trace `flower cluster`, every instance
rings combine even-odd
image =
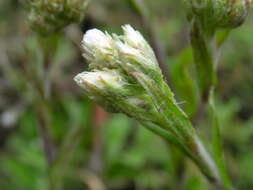
[[[129,24],[122,27],[125,35],[119,36],[115,34],[111,35],[101,32],[100,30],[94,29],[87,31],[83,38],[82,45],[84,52],[84,56],[89,63],[90,72],[85,72],[78,74],[75,78],[76,83],[84,88],[87,95],[106,109],[113,112],[122,112],[133,118],[140,119],[157,123],[158,117],[151,99],[146,90],[137,79],[139,75],[144,75],[148,80],[157,82],[158,84],[163,82],[163,78],[153,51],[141,34],[133,29]]]
[[[84,17],[85,10],[87,6],[89,0],[25,0],[27,5],[30,12],[29,17],[29,21],[31,26],[35,31],[40,33],[45,34],[58,31],[60,30],[67,25],[71,23],[78,22]]]
[[[187,141],[187,138],[193,133],[193,129],[187,117],[177,104],[173,94],[168,86],[165,82],[154,53],[150,46],[141,34],[129,25],[123,27],[123,35],[120,35],[104,33],[96,29],[88,30],[83,38],[82,45],[84,52],[84,56],[89,64],[89,72],[84,72],[77,75],[74,79],[78,85],[82,87],[90,98],[102,106],[107,110],[114,112],[123,113],[142,122],[151,122],[167,130],[177,137]]]
[[[84,51],[84,56],[89,64],[89,71],[78,74],[74,79],[79,86],[83,88],[88,97],[109,111],[119,113],[123,113],[132,118],[136,119],[148,129],[164,138],[175,145],[195,162],[206,176],[212,180],[219,181],[219,176],[216,168],[212,160],[206,158],[209,156],[198,137],[186,114],[180,108],[176,102],[174,96],[169,87],[164,80],[156,59],[154,52],[147,42],[139,32],[135,30],[128,24],[123,27],[123,35],[120,35],[104,33],[96,29],[88,30],[83,38],[82,44]]]
[[[251,6],[252,0],[238,0],[234,1],[228,0],[185,0],[185,3],[188,9],[188,16],[190,20],[194,18],[197,18],[206,29],[211,30],[209,29],[224,28],[234,28],[242,24],[246,18],[249,12],[249,10]]]

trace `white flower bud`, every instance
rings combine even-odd
[[[147,54],[154,56],[154,53],[152,49],[144,38],[139,31],[135,30],[129,25],[124,25],[122,27],[124,34],[123,38],[125,43],[126,43],[130,46],[131,46],[136,49],[138,49],[144,52]]]
[[[122,30],[123,28],[125,42],[126,42],[130,45],[136,48],[144,46],[142,45],[147,43],[146,42],[146,41],[140,33],[140,32],[135,30],[129,25],[124,25],[123,27],[122,25]]]
[[[114,42],[112,38],[109,34],[104,33],[101,31],[97,29],[92,29],[90,30],[89,30],[84,34],[82,42],[82,46],[84,50],[84,52],[83,56],[89,61],[91,70],[92,69],[98,69],[100,70],[104,68],[110,68],[115,67],[114,61],[114,57],[115,57],[117,53],[115,48],[114,46]]]
[[[115,44],[120,54],[122,54],[124,56],[137,56],[137,57],[141,56],[141,52],[137,49],[134,48],[127,44],[120,41],[117,41]]]
[[[119,75],[115,72],[99,71],[95,71],[97,72],[83,72],[77,75],[74,79],[78,85],[86,90],[86,92],[90,93],[94,93],[94,89],[99,90],[103,90],[101,91],[107,90],[108,87],[115,88],[113,89],[118,89],[123,87],[124,83]]]
[[[130,71],[131,72],[136,72],[134,71],[142,72],[153,77],[155,73],[161,76],[158,78],[162,78],[162,75],[157,61],[155,55],[151,52],[144,51],[142,50],[129,45],[128,43],[123,43],[122,41],[118,41],[114,43],[118,51],[120,59],[120,62],[123,63],[123,67]]]
[[[82,43],[82,47],[85,49],[87,54],[91,54],[88,56],[94,56],[94,57],[99,54],[102,55],[106,54],[110,55],[113,53],[111,53],[113,48],[112,45],[112,38],[108,35],[105,34],[101,31],[97,29],[90,29],[92,30],[88,30],[83,37]]]

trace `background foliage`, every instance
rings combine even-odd
[[[185,13],[180,1],[148,0],[143,1],[148,11],[149,25],[129,0],[92,0],[89,6],[84,20],[80,25],[74,24],[69,26],[61,33],[51,37],[46,43],[31,31],[27,23],[27,13],[24,6],[18,0],[1,0],[0,5],[0,146],[0,189],[7,190],[17,189],[22,190],[68,189],[75,190],[83,189],[100,190],[107,189],[124,190],[131,189],[142,190],[173,189],[200,190],[207,189],[206,181],[192,163],[158,137],[140,126],[137,122],[129,119],[122,115],[106,114],[86,98],[74,82],[73,77],[87,67],[85,60],[81,57],[80,44],[82,33],[91,28],[97,27],[102,30],[119,33],[121,24],[129,23],[139,29],[152,44],[148,27],[153,29],[166,54],[166,64],[170,78],[169,82],[178,100],[190,116],[194,117],[199,100],[199,95],[196,85],[194,69],[192,63],[192,55],[189,43],[189,26],[185,18]],[[253,60],[252,15],[243,26],[233,31],[222,49],[221,59],[218,69],[219,80],[217,90],[216,102],[218,119],[221,126],[221,133],[225,150],[226,164],[233,183],[237,189],[249,190],[253,189],[253,152],[252,148],[253,126],[253,108],[252,97],[253,91],[252,64]],[[50,125],[49,132],[53,138],[54,161],[48,165],[43,149],[43,142],[37,118],[37,106],[47,110]],[[51,82],[51,95],[46,107],[38,99],[37,83],[48,80],[49,77]],[[198,128],[208,142],[212,126],[211,117],[200,117],[197,122]],[[43,54],[44,49],[48,52],[48,59],[53,68],[48,75],[43,75],[40,68],[44,61]],[[210,110],[205,109],[203,115],[211,115]],[[34,73],[38,73],[39,78],[35,78]]]

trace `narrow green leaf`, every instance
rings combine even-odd
[[[210,96],[209,103],[212,119],[212,148],[213,156],[219,171],[220,176],[223,181],[223,182],[225,185],[226,189],[231,189],[231,183],[229,179],[225,165],[224,158],[224,154],[222,140],[220,129],[220,125],[218,116],[217,115],[215,106],[214,99],[213,91],[211,91]]]

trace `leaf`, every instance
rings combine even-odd
[[[171,70],[170,74],[173,86],[173,89],[175,93],[180,99],[179,101],[183,101],[183,102],[182,106],[186,109],[184,109],[186,113],[190,116],[195,112],[197,104],[198,96],[198,91],[196,82],[191,75],[190,70],[192,66],[192,52],[191,48],[187,48],[181,52],[173,59],[175,60],[171,60],[172,64],[171,65]]]
[[[214,102],[214,98],[213,91],[211,91],[210,95],[209,104],[212,117],[212,150],[214,158],[214,159],[218,168],[221,179],[222,177],[223,182],[225,185],[226,189],[231,189],[231,183],[228,176],[225,165],[224,158],[224,154],[222,140],[220,129],[220,125],[218,116],[217,115],[215,106]]]

